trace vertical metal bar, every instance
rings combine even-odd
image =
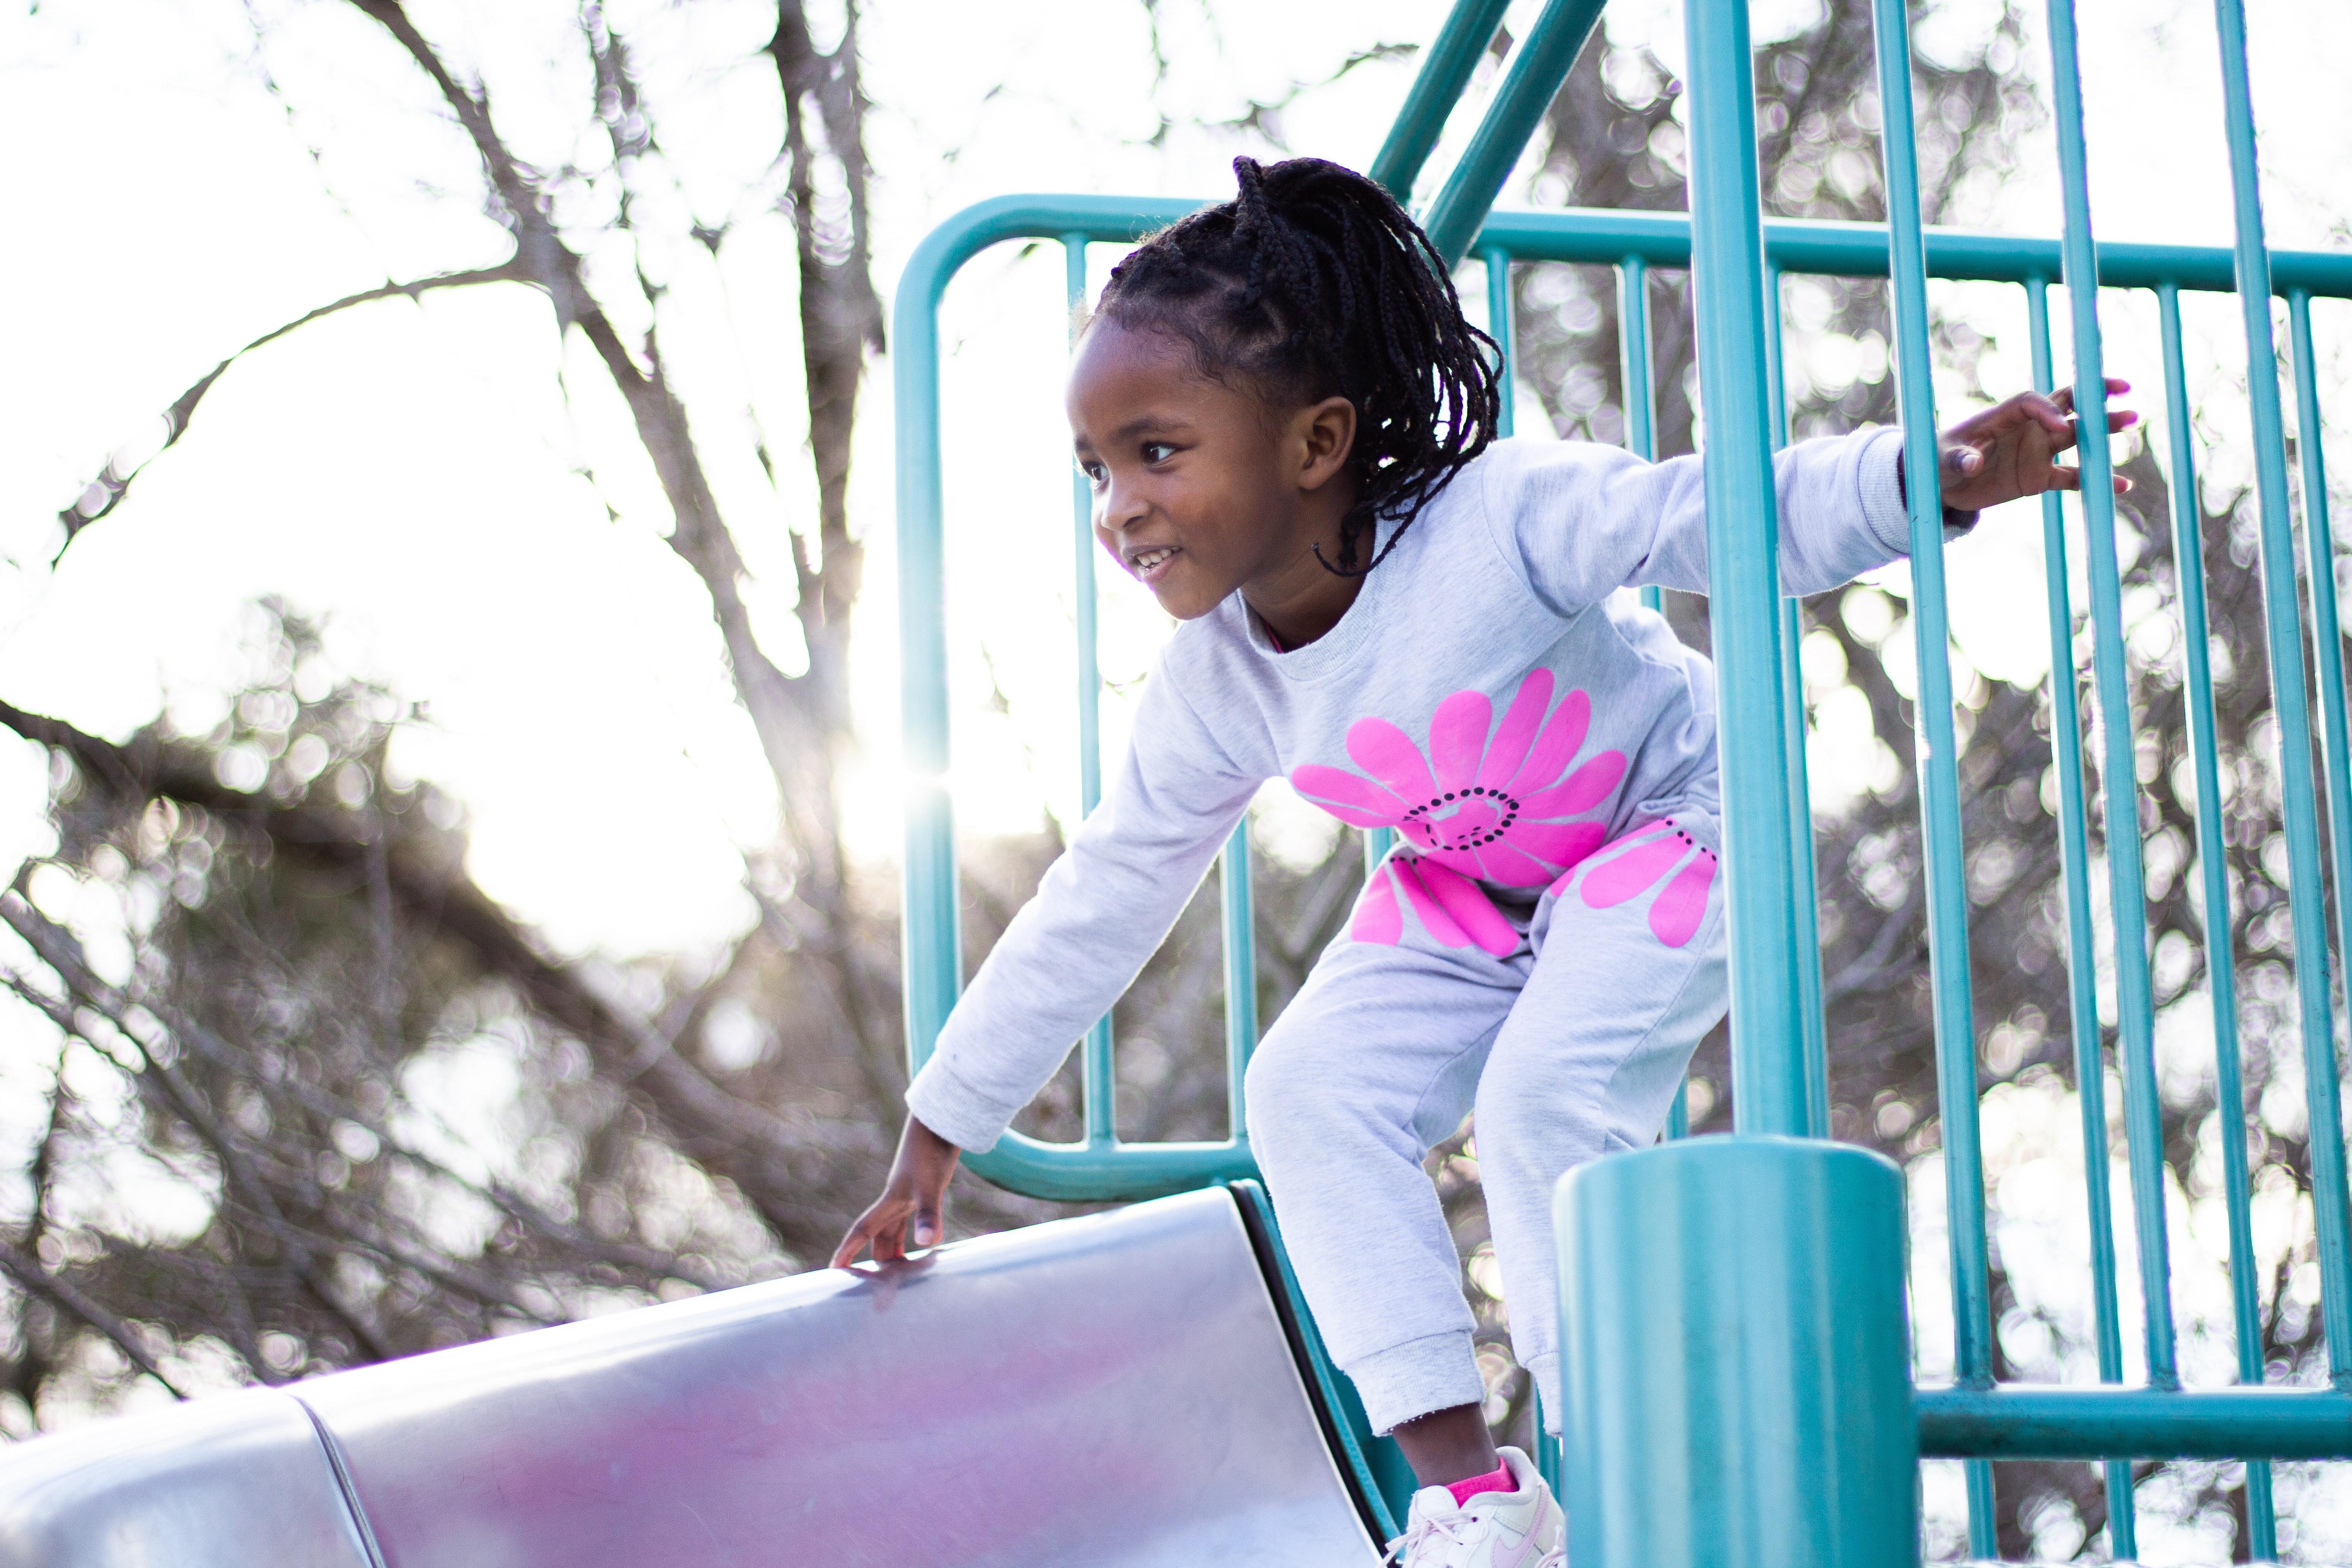
[[[2297,440],[2303,495],[2306,583],[2312,609],[2328,814],[2339,941],[2352,947],[2352,735],[2347,735],[2347,712],[2336,572],[2308,291],[2292,289],[2288,294],[2292,358],[2297,395]],[[2340,1104],[2332,1041],[2325,1073],[2309,1076],[2305,1088],[2315,1108],[2310,1117],[2315,1188],[2324,1178],[2333,1188],[2335,1204],[2315,1208],[2322,1258],[2322,1290],[2335,1296],[2335,1309],[2327,1317],[2331,1370],[2339,1384],[2352,1384],[2352,1343],[2347,1343],[2342,1321],[2352,1308],[2352,1239],[2345,1198],[2345,1152],[2337,1109]],[[2324,1100],[2330,1112],[2325,1129],[2316,1105]],[[2328,1159],[2324,1163],[2319,1152],[2322,1137],[2327,1140]]]
[[[1764,266],[1748,0],[1690,0],[1685,8],[1692,146],[1693,291],[1706,433],[1704,467],[1713,639],[1718,686],[1728,901],[1731,1042],[1736,1125],[1743,1132],[1802,1135],[1807,1122],[1792,936],[1786,915],[1798,895],[1787,830],[1790,811],[1777,657],[1779,589],[1776,496],[1762,355]]]
[[[1647,265],[1641,256],[1630,253],[1620,262],[1616,273],[1618,294],[1621,359],[1621,384],[1628,449],[1645,461],[1656,460],[1655,409],[1653,384],[1652,340],[1647,293]],[[1645,595],[1655,595],[1656,589],[1644,589]],[[1656,609],[1654,599],[1644,601]]]
[[[1509,252],[1499,247],[1488,247],[1481,256],[1486,278],[1488,329],[1500,353],[1500,403],[1496,435],[1506,438],[1515,434],[1516,338],[1511,289]]]
[[[2302,1029],[2323,1310],[2332,1378],[2338,1387],[2352,1388],[2352,1242],[2348,1242],[2343,1129],[2340,1110],[2311,745],[2272,310],[2272,285],[2263,234],[2242,0],[2215,0],[2233,191],[2236,286],[2243,315],[2261,533],[2266,643],[2279,734],[2284,835],[2288,851],[2290,911]]]
[[[2079,693],[2063,509],[2058,492],[2046,490],[2041,497],[2051,658],[2053,763],[2058,784],[2063,886],[2066,908],[2069,1007],[2084,1151],[2096,1356],[2102,1382],[2122,1382],[2122,1344],[2109,1175],[2109,1149],[2104,1060],[2096,994],[2096,951],[2092,910]],[[2135,1503],[2128,1460],[2109,1460],[2105,1467],[2112,1553],[2120,1560],[2137,1557]],[[2033,278],[2026,284],[2035,390],[2047,394],[2054,389],[2046,280]]]
[[[1888,212],[1890,287],[1910,531],[1913,622],[1917,673],[1916,765],[1919,782],[1955,1327],[1955,1380],[1980,1387],[1992,1382],[1990,1297],[1965,872],[1943,562],[1944,528],[1918,186],[1907,22],[1903,0],[1874,0],[1877,80],[1883,120],[1881,141]],[[1971,1548],[1980,1556],[1996,1556],[1990,1468],[1979,1463],[1967,1470]]]
[[[893,364],[901,660],[901,729],[907,794],[902,892],[903,1005],[910,1072],[927,1061],[961,988],[960,917],[952,803],[947,784],[950,740],[944,607],[943,491],[940,436],[938,304],[951,268],[928,246],[919,248],[903,272],[891,320],[897,339]]]
[[[1627,449],[1645,461],[1656,460],[1654,395],[1653,390],[1652,342],[1647,294],[1647,264],[1640,255],[1628,254],[1616,268],[1621,362],[1621,389]],[[1667,1141],[1679,1140],[1690,1135],[1687,1075],[1677,1087],[1663,1131]],[[1639,589],[1639,602],[1649,610],[1664,613],[1663,591],[1654,584]]]
[[[1448,175],[1423,220],[1423,228],[1449,268],[1465,253],[1533,132],[1574,64],[1601,14],[1603,0],[1547,0],[1540,14],[1511,54],[1506,74],[1461,157]]]
[[[1370,177],[1390,192],[1402,205],[1410,201],[1412,188],[1453,110],[1507,12],[1509,0],[1456,0],[1425,57],[1402,107],[1369,171]]]
[[[1243,1114],[1244,1074],[1258,1040],[1257,1007],[1249,823],[1245,814],[1232,834],[1221,856],[1220,869],[1230,1134],[1236,1143],[1246,1144],[1246,1129]]]
[[[2178,287],[2168,281],[2158,286],[2169,443],[2173,550],[2184,643],[2188,741],[2194,775],[2204,942],[2213,1026],[2236,1354],[2240,1382],[2259,1384],[2265,1379],[2251,1228],[2245,1105],[2242,1080],[2231,901],[2220,788],[2200,502],[2186,380]],[[2268,1462],[2247,1461],[2248,1510],[2252,1560],[2264,1562],[2276,1556],[2274,1511]],[[2130,1550],[2118,1541],[2118,1556]]]
[[[1078,751],[1082,817],[1095,810],[1101,794],[1097,613],[1092,494],[1084,474],[1072,474],[1075,544],[1074,598],[1077,659]],[[1116,1084],[1111,1016],[1108,1014],[1094,1024],[1083,1041],[1081,1063],[1084,1138],[1089,1148],[1108,1148],[1116,1142]],[[1062,236],[1066,266],[1066,297],[1075,323],[1076,308],[1087,299],[1087,236],[1081,231]]]
[[[1790,804],[1790,836],[1798,897],[1790,914],[1795,931],[1798,992],[1805,1077],[1808,1136],[1825,1139],[1830,1133],[1825,1012],[1818,921],[1818,883],[1807,752],[1808,720],[1801,658],[1803,626],[1800,600],[1785,596],[1780,603],[1779,664],[1787,725],[1784,740]],[[1776,450],[1787,447],[1789,435],[1781,313],[1780,268],[1767,262],[1765,347],[1772,440]]]
[[[2087,191],[2087,160],[2073,0],[2049,0],[2049,20],[2064,226],[2062,252],[2070,308],[2081,489],[2094,627],[2094,674],[2102,741],[2101,778],[2127,1142],[2149,1382],[2159,1389],[2178,1386],[2166,1223],[2162,1131],[2153,1058],[2152,1015],[2135,736],[2122,620],[2095,248]]]

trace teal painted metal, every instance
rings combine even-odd
[[[1807,750],[1809,725],[1801,664],[1803,617],[1800,600],[1787,596],[1780,603],[1779,666],[1785,721],[1784,743],[1790,810],[1789,830],[1797,896],[1790,912],[1796,953],[1801,1051],[1806,1088],[1806,1132],[1814,1138],[1830,1136],[1826,1020],[1819,931],[1819,894]],[[1770,435],[1776,451],[1788,446],[1787,392],[1783,359],[1781,274],[1768,261],[1765,281],[1765,338],[1763,347],[1770,404]]]
[[[1691,139],[1692,283],[1701,396],[1707,424],[1704,468],[1713,648],[1717,671],[1729,938],[1731,1046],[1735,1123],[1741,1131],[1801,1133],[1806,1114],[1793,947],[1786,914],[1796,898],[1779,679],[1778,527],[1767,392],[1761,361],[1764,265],[1747,0],[1689,0],[1685,8]]]
[[[1993,1390],[1927,1388],[1916,1392],[1922,1454],[1931,1457],[2000,1458],[2095,1458],[2120,1452],[2150,1458],[2227,1458],[2251,1454],[2280,1458],[2341,1458],[2352,1450],[2352,1395],[2334,1389],[2233,1388],[2192,1391],[2012,1385]]]
[[[1655,399],[1653,385],[1653,353],[1647,290],[1648,263],[1640,253],[1629,253],[1618,259],[1616,275],[1620,329],[1621,378],[1628,450],[1646,461],[1655,461],[1657,454]],[[1645,605],[1654,609],[1660,608],[1655,587],[1643,589]]]
[[[2082,436],[2077,447],[2094,636],[2094,675],[2104,748],[2100,768],[2125,1114],[2148,1379],[2158,1389],[2178,1385],[2165,1200],[2161,1113],[2153,1055],[2153,999],[2149,974],[2137,755],[2122,612],[2103,363],[2073,0],[2050,0],[2048,11],[2064,229],[2064,276],[2069,285],[2075,406]]]
[[[2200,507],[2187,389],[2178,289],[2165,285],[2158,292],[2170,463],[2171,536],[2183,637],[2187,728],[2194,783],[2205,955],[2215,1043],[2217,1113],[2223,1117],[2221,1137],[2237,1369],[2240,1383],[2259,1385],[2265,1380],[2251,1221],[2245,1101],[2242,1078],[2231,898],[2223,824],[2225,805],[2219,783]],[[2277,1556],[2271,1467],[2257,1458],[2247,1464],[2249,1534],[2254,1561]]]
[[[1423,226],[1437,251],[1449,267],[1465,257],[1528,140],[1568,75],[1601,14],[1603,0],[1546,0],[1541,13],[1510,56],[1504,77],[1471,139],[1423,217]]]
[[[1196,206],[1190,202],[1076,196],[1010,196],[977,205],[927,237],[909,260],[896,298],[894,362],[902,655],[902,726],[908,774],[904,882],[905,1002],[910,1068],[927,1059],[961,986],[960,942],[952,809],[946,784],[950,754],[945,634],[944,492],[939,442],[938,305],[949,279],[964,262],[992,243],[1018,238],[1127,242]],[[1121,1144],[1112,1136],[1057,1146],[1009,1132],[995,1149],[965,1161],[982,1177],[1033,1196],[1126,1202],[1255,1173],[1244,1138],[1202,1143]],[[1090,1131],[1108,1132],[1110,1074],[1105,1067],[1089,1106]]]
[[[1101,800],[1101,784],[1097,613],[1092,494],[1085,476],[1072,469],[1075,531],[1074,613],[1077,661],[1076,687],[1081,816],[1090,815]],[[1085,1142],[1093,1149],[1105,1149],[1116,1142],[1116,1089],[1113,1021],[1108,1014],[1095,1024],[1082,1045],[1082,1102]],[[1087,299],[1087,239],[1082,232],[1062,236],[1065,258],[1066,300],[1070,309],[1074,340],[1079,310]]]
[[[1819,1141],[1739,1136],[1693,1140],[1631,1152],[1587,1165],[1564,1178],[1558,1194],[1570,1561],[1588,1568],[1908,1568],[1917,1563],[1916,1441],[1902,1279],[1904,1198],[1897,1168],[1874,1152]]]
[[[1236,1141],[1246,1140],[1243,1122],[1244,1080],[1248,1062],[1258,1043],[1257,985],[1249,824],[1246,816],[1235,826],[1221,856],[1219,867],[1223,942],[1223,960],[1230,1136]]]
[[[2301,472],[2306,558],[2305,574],[2312,609],[2332,855],[2339,939],[2352,945],[2352,710],[2347,710],[2336,581],[2336,556],[2330,521],[2315,360],[2311,335],[2309,294],[2299,289],[2289,291],[2291,353],[2297,393],[2297,446]],[[2327,1318],[2331,1373],[2337,1385],[2352,1389],[2352,1257],[2347,1257],[2345,1194],[2345,1156],[2333,1038],[2326,1044],[2326,1061],[2307,1068],[2314,1109],[2311,1124],[2315,1188],[2323,1179],[2328,1184],[2336,1210],[2334,1258],[2329,1257],[2326,1217],[2321,1219],[2322,1289],[2335,1308]],[[2317,1149],[2323,1136],[2330,1141],[2325,1164]],[[2317,1101],[2326,1100],[2324,1121]]]
[[[1912,622],[1917,680],[1916,769],[1919,785],[1954,1329],[1954,1376],[1962,1386],[1991,1386],[1991,1325],[1970,950],[1943,556],[1945,528],[1926,289],[1925,243],[1919,203],[1907,20],[1903,0],[1873,0],[1875,60],[1883,124],[1881,144],[1887,204],[1892,309],[1909,525]],[[1998,1555],[1990,1466],[1976,1461],[1965,1472],[1970,1549],[1979,1557]]]
[[[1682,268],[1691,263],[1690,222],[1684,214],[1570,208],[1547,211],[1502,210],[1490,215],[1478,240],[1482,246],[1501,246],[1521,262],[1540,260],[1609,265],[1636,256],[1650,267]],[[1767,259],[1784,273],[1852,277],[1888,276],[1886,229],[1881,225],[1772,219],[1764,224]],[[2019,283],[2063,275],[2063,244],[2055,240],[1938,228],[1926,233],[1927,269],[1929,277]],[[2233,292],[2232,253],[2225,248],[2107,241],[2095,247],[2102,287],[2152,289],[2168,280],[2189,291]],[[2300,287],[2317,297],[2352,297],[2352,251],[2280,251],[2271,253],[2269,285],[2282,291]]]
[[[2348,1205],[2317,827],[2291,518],[2288,510],[2284,432],[2269,299],[2285,264],[2265,249],[2242,9],[2239,0],[2216,0],[2232,184],[2236,271],[2247,347],[2248,389],[2255,437],[2255,471],[2267,647],[2278,731],[2284,834],[2288,852],[2290,910],[2302,1029],[2322,1309],[2333,1381],[2352,1389],[2352,1205]],[[2338,635],[2338,626],[2321,627],[2322,637]]]
[[[1517,365],[1510,253],[1498,247],[1486,248],[1481,255],[1486,278],[1488,330],[1499,351],[1500,392],[1499,413],[1496,434],[1507,438],[1516,433],[1515,386]]]
[[[1503,22],[1510,0],[1456,0],[1425,57],[1394,122],[1367,173],[1402,203],[1409,203],[1415,182],[1476,67]]]
[[[2079,689],[2063,509],[2058,492],[2047,491],[2041,497],[2051,658],[2053,767],[2059,793],[2058,822],[2066,915],[2069,1016],[2084,1149],[2095,1354],[2102,1382],[2122,1382],[2122,1348],[2111,1194],[2105,1083],[2096,994],[2096,949],[2093,925]],[[2112,1546],[2119,1556],[2136,1553],[2136,1508],[2128,1461],[2116,1460],[2105,1467]],[[2054,389],[2046,283],[2028,283],[2029,332],[2035,389],[2046,394]]]

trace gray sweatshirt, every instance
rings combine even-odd
[[[1651,464],[1612,446],[1506,440],[1493,445],[1427,503],[1338,624],[1312,645],[1279,652],[1238,594],[1175,631],[1145,686],[1128,753],[1104,795],[962,994],[907,1097],[914,1116],[965,1150],[988,1150],[1154,952],[1262,783],[1278,775],[1345,824],[1397,829],[1401,852],[1433,861],[1507,900],[1529,901],[1611,837],[1685,805],[1714,813],[1717,797],[1713,667],[1622,589],[1644,584],[1704,593],[1707,581],[1702,470],[1696,456]],[[1906,552],[1908,528],[1898,479],[1899,431],[1871,429],[1789,447],[1776,458],[1781,591],[1822,592]]]

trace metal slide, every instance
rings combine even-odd
[[[961,1244],[902,1266],[809,1274],[268,1389],[246,1390],[24,1445],[0,1457],[0,1568],[656,1568],[660,1565],[792,1564],[793,1568],[1368,1568],[1379,1559],[1364,1503],[1334,1458],[1330,1420],[1303,1370],[1277,1265],[1244,1193],[1211,1189]]]

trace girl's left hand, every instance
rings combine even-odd
[[[2052,489],[2080,489],[2080,468],[2056,464],[2055,455],[2077,445],[2078,423],[2074,417],[2073,388],[2065,386],[2048,395],[2034,392],[2022,393],[1960,422],[1941,434],[1939,479],[1944,506],[1954,510],[1977,510]],[[2128,409],[2110,409],[2106,418],[2110,434],[2136,425],[2139,416]],[[2129,391],[2126,381],[2110,376],[2104,384],[2110,397]],[[2129,480],[2117,476],[2113,482],[2117,495],[2129,489]]]

